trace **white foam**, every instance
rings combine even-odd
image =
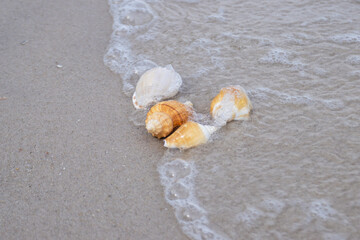
[[[168,190],[167,195],[166,197],[171,200],[181,199],[185,199],[189,197],[189,189],[184,184],[180,183],[174,183]]]
[[[273,198],[267,198],[266,200],[265,198],[261,205],[264,209],[270,212],[272,212],[278,215],[279,214],[281,213],[285,206],[285,203],[277,199]]]
[[[257,219],[258,219],[265,214],[259,209],[251,206],[249,206],[242,212],[238,214],[237,213],[236,219],[249,227],[254,225],[255,224]]]
[[[348,33],[344,34],[339,34],[331,37],[330,40],[336,43],[341,44],[358,43],[360,43],[360,34],[352,33]]]
[[[326,70],[319,67],[312,67],[311,72],[316,75],[320,77],[325,77],[328,73]]]
[[[360,55],[352,55],[346,58],[346,62],[352,65],[360,65]]]
[[[200,205],[195,195],[194,181],[197,171],[193,162],[187,162],[181,159],[176,159],[159,166],[158,171],[160,175],[161,182],[164,187],[166,201],[174,208],[176,218],[181,226],[184,233],[189,237],[196,240],[211,239],[228,239],[227,237],[211,229],[206,210]]]
[[[310,203],[310,212],[316,216],[323,220],[327,220],[329,218],[333,216],[337,213],[335,209],[333,209],[327,201],[323,200],[316,200]]]
[[[316,103],[329,109],[333,111],[337,111],[345,108],[345,104],[342,100],[338,99],[323,99],[314,97],[307,95],[291,95],[287,93],[279,91],[264,87],[255,89],[248,91],[251,96],[260,100],[263,102],[270,100],[268,99],[274,100],[278,103],[286,104],[305,105],[314,104]]]
[[[345,104],[342,100],[338,99],[327,99],[325,100],[318,100],[321,102],[329,109],[333,111],[341,110],[341,109],[345,108]]]
[[[212,21],[225,22],[226,20],[225,16],[224,15],[224,10],[221,6],[218,10],[218,12],[214,14],[208,16],[208,19]]]
[[[274,48],[269,51],[266,56],[264,56],[261,58],[259,60],[260,63],[272,64],[276,64],[291,65],[292,63],[290,59],[289,58],[293,56],[293,54],[285,50],[278,48]]]
[[[116,0],[109,0],[108,2],[110,6],[110,12],[113,18],[113,31],[108,49],[104,57],[104,64],[110,68],[114,72],[120,75],[123,80],[123,89],[126,95],[130,96],[134,89],[136,82],[144,71],[157,66],[157,64],[147,59],[147,57],[143,55],[135,55],[132,48],[132,44],[130,38],[131,35],[136,34],[139,36],[144,33],[153,26],[157,19],[157,15],[153,9],[145,2],[140,0],[131,1],[129,0],[120,2]]]
[[[311,103],[314,102],[314,98],[307,95],[291,95],[287,93],[279,91],[264,87],[261,88],[253,89],[254,90],[249,90],[249,95],[256,97],[254,98],[259,98],[263,100],[268,100],[269,98],[274,99],[273,95],[274,97],[275,95],[276,102],[286,104],[290,104],[288,103],[295,104],[306,104],[306,105]]]
[[[277,48],[275,48],[270,50],[267,54],[259,59],[259,63],[266,64],[279,64],[284,65],[291,68],[289,69],[292,71],[299,72],[300,76],[307,77],[307,73],[305,71],[306,67],[307,69],[307,64],[304,63],[298,59],[293,59],[297,56],[294,52],[290,52],[283,49]]]

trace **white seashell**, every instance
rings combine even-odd
[[[136,89],[133,95],[132,100],[135,108],[140,109],[144,108],[152,104],[160,101],[166,99],[173,97],[177,94],[182,83],[181,76],[176,72],[174,70],[170,64],[165,67],[156,67],[149,70],[144,73],[140,78],[137,84]]]

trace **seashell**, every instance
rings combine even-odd
[[[158,103],[151,108],[147,115],[145,123],[146,123],[146,128],[154,137],[161,138],[168,136],[173,130],[175,128],[185,123],[192,114],[193,110],[192,109],[192,103],[190,102],[181,103],[181,102],[170,100],[171,101],[166,101]]]
[[[210,112],[213,118],[218,124],[222,124],[224,125],[228,122],[234,120],[246,120],[249,118],[250,112],[252,108],[252,105],[244,89],[240,86],[232,86],[226,87],[221,89],[219,94],[213,99],[211,103]]]
[[[217,127],[207,125],[203,125],[192,121],[189,121],[179,127],[176,131],[164,140],[164,146],[170,148],[176,148],[185,149],[197,146],[206,143],[210,137],[212,133],[216,131],[219,128]]]
[[[165,67],[156,67],[149,70],[144,73],[140,78],[137,84],[136,89],[134,93],[132,98],[135,108],[140,109],[144,108],[152,104],[171,97],[175,96],[178,92],[182,82],[181,76],[176,72],[174,70],[170,64]]]

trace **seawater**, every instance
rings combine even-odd
[[[360,20],[360,0],[336,1],[259,1],[152,0],[144,1],[109,0],[110,11],[113,17],[113,31],[108,49],[104,57],[104,63],[122,78],[124,94],[130,97],[141,74],[152,67],[171,64],[182,77],[184,83],[176,98],[181,101],[190,100],[198,113],[199,121],[209,122],[208,114],[211,100],[221,88],[230,85],[241,85],[248,91],[254,110],[249,121],[234,121],[219,130],[208,144],[187,151],[164,150],[164,156],[159,162],[158,170],[165,197],[185,234],[192,239],[360,239]],[[134,110],[130,118],[136,125],[143,125],[145,113]]]

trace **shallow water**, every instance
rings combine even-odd
[[[171,64],[183,79],[183,84],[176,98],[182,101],[190,100],[206,122],[211,100],[223,86],[238,84],[246,89],[253,104],[254,110],[249,121],[237,121],[229,123],[217,132],[210,143],[187,151],[164,150],[164,156],[159,162],[159,174],[166,198],[185,234],[193,239],[360,239],[360,234],[360,35],[360,1],[222,1],[187,0],[169,1],[125,1],[109,0],[110,11],[114,19],[113,32],[104,63],[120,76],[130,103],[135,84],[143,72],[152,67]],[[134,111],[129,118],[136,125],[144,125],[144,112]]]

